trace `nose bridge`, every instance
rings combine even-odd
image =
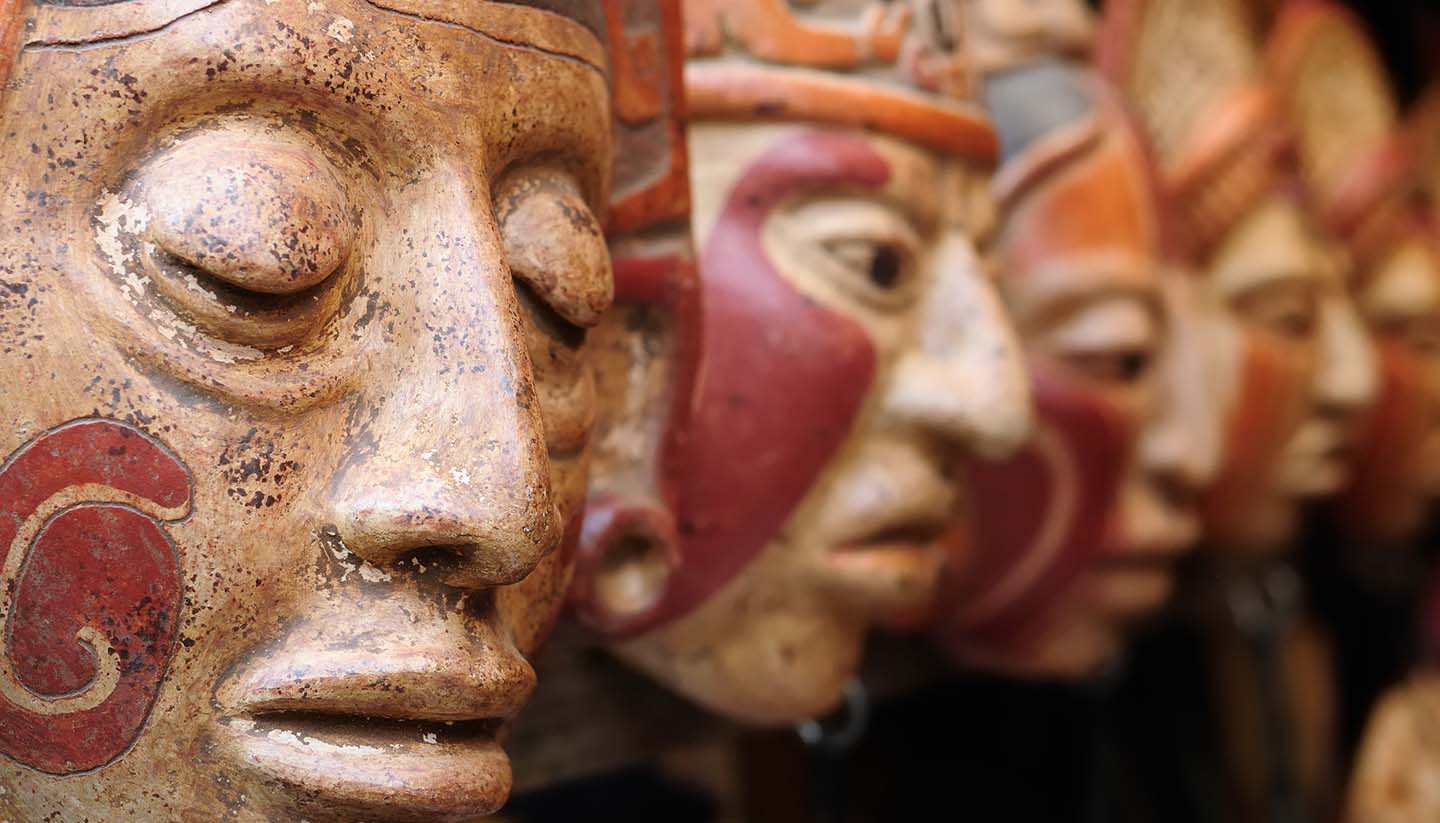
[[[376,244],[377,252],[369,262],[370,306],[377,315],[364,340],[372,357],[368,385],[356,402],[346,432],[347,451],[332,483],[335,526],[347,547],[375,565],[391,564],[417,549],[434,548],[447,554],[448,583],[467,586],[497,585],[521,580],[559,540],[558,516],[551,497],[548,454],[516,298],[500,240],[482,188],[457,175],[412,187],[412,200],[392,212],[414,216]]]
[[[931,257],[930,287],[916,313],[915,339],[899,360],[888,406],[903,422],[924,428],[976,455],[992,459],[1008,455],[1028,439],[1032,425],[1030,393],[1023,357],[1010,321],[991,283],[984,277],[971,240],[959,229],[944,230]]]
[[[1319,404],[1332,411],[1347,414],[1360,411],[1372,401],[1378,389],[1378,379],[1373,348],[1353,302],[1343,293],[1327,296],[1321,315],[1319,358],[1316,375],[1316,391]]]
[[[1161,273],[1162,299],[1168,330],[1163,351],[1157,365],[1155,409],[1142,434],[1141,457],[1148,471],[1164,476],[1187,491],[1197,492],[1211,481],[1219,468],[1223,438],[1223,415],[1216,399],[1219,389],[1215,365],[1207,356],[1206,341],[1220,332],[1216,329],[1208,329],[1194,278],[1181,271],[1165,271]]]

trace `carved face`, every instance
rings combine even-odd
[[[1012,447],[1029,428],[1023,371],[999,305],[976,259],[973,241],[992,217],[983,176],[971,167],[887,137],[801,125],[697,123],[691,129],[695,218],[704,318],[704,353],[677,502],[686,561],[670,580],[659,626],[616,647],[623,658],[713,710],[756,724],[793,721],[830,708],[856,665],[863,634],[872,621],[923,607],[932,594],[940,557],[933,544],[955,503],[947,473],[961,453],[1000,453]]]
[[[1376,344],[1381,387],[1373,410],[1366,417],[1355,458],[1354,477],[1342,501],[1342,516],[1353,533],[1369,542],[1402,543],[1416,536],[1440,490],[1440,258],[1429,239],[1417,233],[1391,247],[1359,284],[1356,301]]]
[[[1215,345],[1222,354],[1222,401],[1228,417],[1226,455],[1220,474],[1205,500],[1205,530],[1210,542],[1247,556],[1283,548],[1294,534],[1299,503],[1338,491],[1344,480],[1358,416],[1374,396],[1376,380],[1371,348],[1347,292],[1348,265],[1317,235],[1291,199],[1277,194],[1254,207],[1222,241],[1207,267],[1206,292],[1235,323],[1217,334]]]
[[[598,40],[577,22],[519,5],[352,1],[133,2],[36,7],[0,111],[0,281],[0,454],[0,494],[6,642],[0,697],[0,819],[86,818],[111,822],[180,820],[464,820],[495,810],[508,792],[509,769],[495,734],[526,700],[535,680],[527,661],[561,603],[567,557],[556,550],[583,490],[592,397],[583,335],[611,300],[609,261],[591,207],[603,200],[611,134]]]
[[[1218,417],[1204,399],[1208,368],[1201,354],[1193,278],[1178,270],[1161,275],[1152,201],[1138,148],[1120,123],[1078,139],[1061,161],[1035,166],[1027,178],[1024,153],[1000,175],[1010,193],[998,248],[1003,293],[1024,342],[1037,402],[1039,430],[1033,443],[1012,461],[970,470],[971,510],[966,517],[970,544],[957,550],[954,590],[940,625],[942,647],[966,663],[1022,675],[1076,677],[1091,673],[1115,656],[1131,623],[1160,605],[1168,595],[1174,561],[1197,537],[1196,495],[1218,457]]]

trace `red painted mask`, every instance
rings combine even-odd
[[[1377,343],[1379,386],[1376,405],[1361,421],[1349,455],[1353,475],[1337,507],[1340,523],[1357,546],[1399,548],[1418,537],[1440,490],[1440,362],[1434,342],[1440,341],[1440,258],[1427,216],[1414,196],[1422,178],[1415,136],[1402,131],[1383,63],[1360,22],[1336,4],[1289,5],[1277,19],[1267,51],[1273,82],[1288,117],[1295,124],[1300,165],[1314,209],[1329,234],[1343,242],[1350,270],[1349,287],[1367,334]]]
[[[957,538],[951,558],[951,594],[943,600],[938,633],[942,648],[961,662],[1027,676],[1080,676],[1111,659],[1133,619],[1158,604],[1169,584],[1167,565],[1194,540],[1193,498],[1202,479],[1187,467],[1214,461],[1204,453],[1214,416],[1189,420],[1194,437],[1188,450],[1143,449],[1141,437],[1154,438],[1175,425],[1174,370],[1189,365],[1166,353],[1188,329],[1170,322],[1161,287],[1157,211],[1142,149],[1093,77],[1061,61],[1040,61],[987,80],[987,97],[996,108],[1006,144],[1013,153],[996,177],[1005,212],[997,245],[1001,287],[1027,350],[1038,417],[1037,437],[1019,456],[1004,464],[970,466],[964,538]],[[1066,110],[1077,113],[1057,123],[1043,118]],[[1043,116],[1026,120],[1027,105]]]
[[[615,654],[708,708],[753,723],[789,722],[832,707],[857,664],[865,629],[878,620],[925,605],[933,595],[939,563],[935,540],[949,515],[955,492],[948,471],[958,454],[1004,453],[1024,434],[1029,419],[1023,376],[1006,323],[973,250],[993,214],[983,185],[995,148],[993,131],[967,105],[945,97],[965,84],[953,41],[928,29],[951,24],[948,6],[877,5],[852,26],[822,22],[770,0],[721,0],[695,4],[686,21],[692,55],[686,75],[703,331],[700,359],[688,423],[675,439],[673,523],[680,542],[679,564],[656,586],[650,618],[613,635]],[[741,38],[749,54],[730,60],[721,31]],[[624,589],[623,574],[599,574],[599,588]]]
[[[1213,352],[1220,382],[1215,396],[1226,424],[1225,451],[1220,472],[1202,502],[1205,540],[1229,561],[1247,562],[1285,549],[1294,537],[1302,502],[1337,491],[1343,481],[1345,446],[1356,414],[1367,403],[1374,384],[1365,340],[1358,330],[1342,270],[1298,193],[1293,155],[1279,150],[1292,140],[1264,71],[1250,11],[1240,2],[1217,2],[1200,9],[1175,0],[1121,0],[1108,6],[1099,62],[1135,107],[1154,147],[1162,191],[1176,205],[1188,263],[1203,273],[1201,294],[1205,303],[1218,309],[1206,347]],[[1182,100],[1161,91],[1183,85],[1193,90]]]

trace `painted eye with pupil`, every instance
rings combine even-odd
[[[767,253],[780,271],[790,279],[815,287],[818,293],[825,292],[871,315],[893,317],[913,304],[924,287],[927,240],[916,220],[903,208],[886,200],[848,195],[806,197],[773,211],[764,223],[763,236]]]
[[[1114,382],[1131,383],[1143,377],[1149,367],[1151,360],[1149,353],[1144,351],[1131,351],[1111,354],[1098,353],[1073,355],[1070,359],[1075,366],[1093,378]]]
[[[882,289],[891,290],[899,284],[901,275],[902,262],[900,253],[891,245],[880,245],[874,250],[869,267],[869,277],[872,283]]]
[[[1146,303],[1133,297],[1120,296],[1096,300],[1069,313],[1036,340],[1036,350],[1048,350],[1077,374],[1101,383],[1119,387],[1139,384],[1149,375],[1161,342],[1161,329],[1157,318]]]
[[[846,237],[825,242],[823,247],[842,268],[841,280],[862,297],[887,306],[896,306],[914,292],[916,284],[916,266],[912,247],[887,235],[884,239],[863,237]]]

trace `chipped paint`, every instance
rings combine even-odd
[[[343,43],[349,43],[353,35],[354,23],[346,17],[337,17],[332,23],[326,31],[327,35],[334,39]]]

